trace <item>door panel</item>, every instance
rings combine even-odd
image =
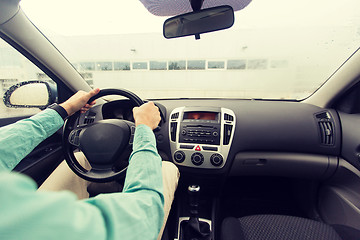
[[[335,175],[325,184],[321,187],[319,197],[319,209],[321,217],[326,223],[331,224],[345,225],[360,230],[360,172],[345,160],[341,159],[339,162],[339,166]]]
[[[29,176],[34,179],[39,186],[45,180],[64,158],[63,152],[61,144],[61,134],[62,136],[61,129],[45,140],[40,144],[27,156],[14,168],[14,171],[20,172]],[[6,126],[27,117],[13,117],[9,118],[0,118],[0,127]]]
[[[52,172],[64,159],[63,150],[61,144],[61,131],[59,131],[53,135],[45,140],[40,144],[27,156],[15,167],[13,171],[16,171],[27,175],[34,179],[37,183],[39,187],[43,182]]]

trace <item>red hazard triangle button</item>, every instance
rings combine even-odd
[[[201,151],[201,149],[199,145],[195,148],[195,151]]]

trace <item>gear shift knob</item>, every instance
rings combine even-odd
[[[198,216],[199,197],[200,195],[200,186],[198,185],[190,185],[188,188],[189,199],[190,211],[192,217],[196,217],[197,218]]]

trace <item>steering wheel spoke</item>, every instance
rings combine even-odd
[[[80,134],[83,129],[84,128],[77,128],[79,129],[72,130],[69,135],[68,138],[68,142],[72,145],[78,148],[80,145]]]
[[[133,143],[135,132],[136,128],[134,123],[131,127],[130,125],[130,134],[129,145],[132,145]]]

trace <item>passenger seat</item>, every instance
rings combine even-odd
[[[335,230],[335,227],[316,221],[298,217],[279,215],[254,215],[239,218],[229,217],[223,220],[221,232],[221,240],[341,240],[360,239],[360,231],[355,229],[344,226],[339,226],[341,231],[337,231],[342,235],[342,239]]]

